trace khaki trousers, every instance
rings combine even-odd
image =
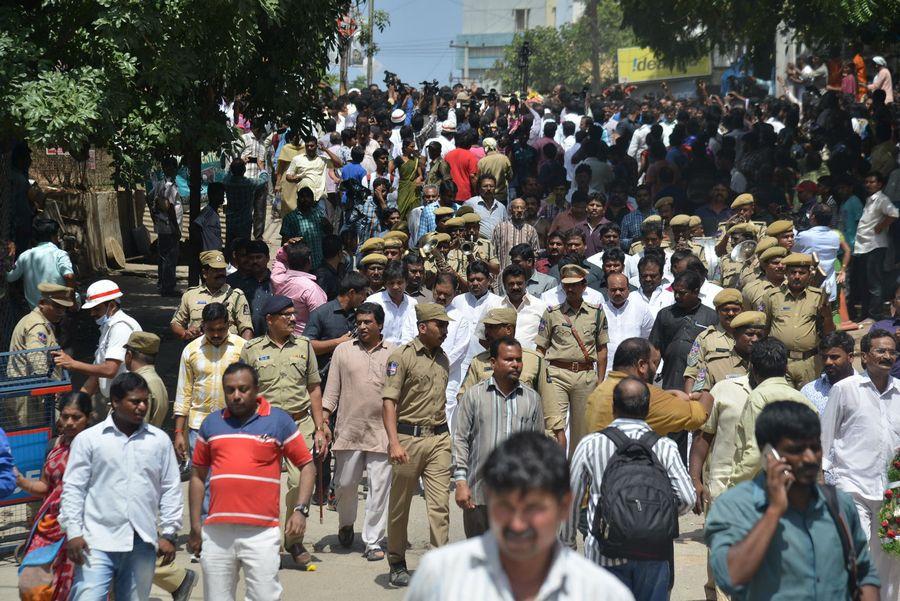
[[[588,397],[598,384],[598,380],[596,372],[592,370],[577,372],[549,365],[547,369],[550,380],[547,390],[555,399],[560,409],[560,413],[567,419],[568,431],[568,452],[570,459],[581,439],[589,433],[585,415],[586,406]]]
[[[793,385],[799,391],[805,384],[818,378],[822,371],[823,365],[819,353],[801,360],[788,359],[787,370]]]
[[[290,516],[290,513],[298,503],[299,493],[300,469],[293,465],[290,461],[286,461],[287,481],[287,485],[284,497],[287,515]],[[315,431],[315,426],[311,417],[307,414],[303,419],[296,421],[298,428],[301,433],[308,448],[312,451],[313,447],[313,435]],[[288,537],[285,531],[284,538],[284,545],[285,549],[289,549],[293,544],[302,544],[304,537]],[[286,527],[286,519],[283,528]]]
[[[426,508],[429,525],[431,547],[436,548],[447,544],[449,540],[449,487],[451,475],[451,441],[449,432],[435,436],[417,437],[399,434],[399,442],[410,458],[406,464],[393,464],[388,514],[388,559],[391,564],[404,563],[408,540],[407,531],[411,500],[416,493],[419,477],[423,479]]]

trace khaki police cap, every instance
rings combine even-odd
[[[452,216],[454,213],[454,209],[447,207],[439,207],[434,210],[434,216],[437,217]]]
[[[675,227],[686,226],[690,226],[690,216],[685,214],[676,215],[670,220],[669,225]]]
[[[793,222],[790,220],[779,220],[770,224],[766,229],[766,234],[770,236],[775,236],[792,231],[793,227]]]
[[[731,205],[731,209],[737,209],[754,204],[755,200],[752,194],[746,193],[742,193],[735,198]]]
[[[38,284],[38,289],[41,294],[42,298],[49,300],[63,307],[70,307],[74,305],[73,295],[73,288],[51,283],[44,282]]]
[[[694,227],[701,225],[702,221],[699,217],[695,216],[690,216],[689,221],[689,226],[693,228]]]
[[[452,320],[448,315],[444,307],[436,303],[418,303],[415,308],[417,322],[423,322],[433,320],[448,322]]]
[[[763,262],[768,262],[776,258],[783,258],[788,255],[788,251],[784,247],[778,246],[774,246],[763,251],[759,256],[759,260]]]
[[[561,277],[561,283],[566,284],[573,284],[585,281],[588,273],[585,269],[577,265],[572,264],[564,266],[560,271]]]
[[[199,256],[201,265],[217,269],[225,269],[228,265],[222,252],[217,250],[202,251]]]
[[[674,203],[674,198],[669,196],[660,198],[656,201],[654,205],[656,209],[660,209],[665,206],[672,206]]]
[[[485,325],[515,325],[517,321],[517,311],[511,308],[498,307],[490,310],[486,313],[481,322]]]
[[[452,228],[461,227],[465,227],[465,219],[458,217],[453,217],[445,221],[445,227]]]
[[[386,256],[380,253],[372,253],[368,254],[360,260],[360,265],[367,266],[373,264],[379,264],[383,266],[387,264],[388,260]]]
[[[476,213],[472,206],[465,205],[458,208],[456,212],[456,217],[463,217],[464,215]]]
[[[812,256],[812,255],[804,253],[792,253],[782,260],[782,264],[787,267],[804,266],[808,266],[812,267],[816,264]]]
[[[465,224],[481,223],[481,217],[477,213],[471,212],[473,213],[468,213],[464,214],[461,218]],[[459,218],[461,217],[456,217]]]
[[[758,327],[766,327],[766,314],[758,311],[743,311],[731,320],[731,327],[734,329],[741,327],[751,326]]]
[[[650,215],[642,221],[642,225],[647,224],[651,224],[655,223],[662,224],[663,221],[661,216],[657,215]]]
[[[125,346],[127,349],[150,355],[154,355],[158,354],[160,346],[160,338],[156,335],[148,332],[138,331],[132,332]]]
[[[391,239],[396,239],[401,241],[401,244],[406,244],[409,239],[409,235],[405,232],[397,230],[391,230],[383,235],[383,238],[386,242]]]
[[[727,231],[727,235],[732,235],[740,233],[746,233],[748,232],[753,233],[753,228],[750,224],[744,223],[739,223],[730,227]]]
[[[733,288],[725,288],[716,294],[713,300],[713,305],[718,308],[723,305],[730,304],[737,304],[741,305],[743,302],[743,298],[741,292]]]
[[[445,243],[449,243],[451,241],[451,237],[447,233],[439,232],[441,233],[436,233],[431,237],[431,242],[435,244]]]
[[[403,242],[401,239],[394,237],[390,238],[386,238],[384,241],[384,249],[396,249],[403,248]]]
[[[767,236],[762,236],[758,241],[755,251],[754,251],[757,256],[759,256],[766,250],[773,247],[778,245],[777,239],[773,237]]]
[[[363,253],[378,252],[382,251],[384,247],[384,239],[379,237],[374,237],[366,240],[361,244],[359,248],[359,252]]]

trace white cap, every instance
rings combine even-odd
[[[357,88],[353,87],[355,88],[350,88],[347,93],[349,94],[358,93],[356,94],[360,93],[360,92],[359,88]]]
[[[456,132],[456,128],[455,124],[448,120],[447,120],[442,123],[441,130],[442,132],[451,133]]]
[[[396,124],[404,123],[406,115],[404,109],[397,108],[392,111],[391,116],[391,121]]]
[[[90,285],[87,289],[86,294],[86,302],[80,307],[83,309],[89,309],[99,304],[122,297],[123,295],[118,285],[114,282],[110,280],[99,280]]]
[[[886,66],[886,60],[881,56],[874,56],[872,60],[876,64],[880,65],[881,66]]]

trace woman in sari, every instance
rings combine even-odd
[[[27,479],[17,472],[17,486],[32,495],[44,498],[27,541],[23,547],[25,551],[19,570],[19,583],[20,599],[27,601],[63,601],[68,600],[74,573],[74,564],[68,559],[65,549],[66,537],[57,520],[60,509],[63,475],[65,471],[72,439],[88,426],[92,403],[90,396],[79,391],[63,396],[58,405],[60,416],[58,423],[60,434],[46,458],[40,480]]]
[[[405,220],[410,211],[415,207],[420,205],[419,195],[418,191],[422,185],[424,164],[417,151],[415,142],[413,138],[406,138],[401,141],[402,155],[394,160],[399,177],[397,204],[402,220]]]

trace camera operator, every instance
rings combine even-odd
[[[355,180],[347,180],[342,183],[342,187],[346,193],[342,229],[351,229],[355,231],[360,241],[367,240],[386,228],[383,222],[386,210],[390,207],[396,207],[396,201],[392,201],[390,197],[390,184],[388,179],[379,177],[374,180],[371,185],[371,193],[360,183]]]

